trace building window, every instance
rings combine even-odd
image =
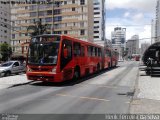
[[[25,10],[29,9],[28,8],[28,6],[25,6]]]
[[[64,31],[64,34],[67,34],[68,32],[69,31]]]
[[[80,0],[80,5],[85,5],[85,0]]]
[[[54,17],[54,21],[56,22],[57,21],[62,21],[62,16],[56,16],[58,17]]]
[[[99,38],[99,36],[94,36],[94,38]]]
[[[94,31],[94,33],[99,33],[99,31]]]
[[[72,8],[72,11],[75,11],[75,8]]]
[[[54,9],[54,15],[61,14],[61,10],[60,9],[56,9],[55,11]]]
[[[85,35],[85,30],[81,30],[80,33],[80,35]]]
[[[3,26],[7,28],[7,25],[5,25]]]
[[[94,23],[99,23],[99,21],[94,21]]]
[[[45,21],[48,22],[52,22],[52,18],[45,18]]]
[[[15,39],[15,34],[12,34],[12,39]]]
[[[30,15],[30,17],[35,17],[37,15],[36,12],[31,12]]]
[[[72,0],[72,4],[75,4],[75,0]]]
[[[94,29],[98,29],[100,27],[98,26],[94,26]]]
[[[94,5],[101,5],[99,4],[101,3],[98,2],[94,3]]]
[[[54,27],[55,29],[59,29],[60,28],[60,24],[55,24]]]
[[[67,3],[67,1],[64,1],[65,6]]]
[[[47,15],[52,15],[52,10],[47,10]]]
[[[99,7],[95,7],[94,10],[100,10],[100,8]]]
[[[36,10],[37,8],[37,6],[36,5],[32,5],[31,7],[30,5],[30,10]]]
[[[40,11],[39,13],[38,11],[39,16],[44,16],[45,14],[45,12],[44,11]]]
[[[84,22],[81,22],[80,25],[80,27],[84,27]]]
[[[100,14],[100,12],[94,12],[95,15]]]

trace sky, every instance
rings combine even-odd
[[[148,39],[142,39],[145,38],[150,38],[151,36],[151,20],[154,19],[155,19],[156,1],[158,0],[106,0],[105,6],[106,8],[106,37],[107,39],[111,39],[111,32],[115,30],[114,29],[115,27],[119,27],[126,28],[126,40],[130,39],[133,35],[139,35],[140,41],[140,43],[149,42],[151,41]]]

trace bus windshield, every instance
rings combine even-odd
[[[28,63],[31,64],[46,65],[53,65],[57,64],[57,59],[59,46],[59,42],[58,41],[56,42],[50,42],[40,43],[42,42],[38,43],[40,42],[31,43],[29,47],[28,58]]]

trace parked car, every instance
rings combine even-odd
[[[25,72],[26,68],[25,69],[25,65],[22,64],[18,61],[7,61],[9,62],[2,63],[0,66],[0,76],[8,76],[12,74],[17,74],[23,72]]]

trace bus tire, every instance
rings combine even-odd
[[[79,69],[74,69],[73,79],[76,80],[78,80],[80,77],[80,73]]]

